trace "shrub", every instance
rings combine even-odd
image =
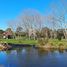
[[[48,38],[39,38],[38,40],[38,44],[44,46],[42,45],[46,45],[48,42]]]

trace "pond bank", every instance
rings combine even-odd
[[[25,44],[17,44],[7,43],[9,44],[2,43],[4,44],[0,44],[0,51],[3,50],[9,50],[16,47],[35,47],[35,45]]]
[[[4,50],[8,50],[12,48],[13,47],[5,43],[2,44],[0,44],[0,51]]]
[[[42,46],[40,45],[36,45],[24,44],[12,44],[10,43],[6,45],[4,44],[0,44],[0,51],[3,50],[9,50],[16,47],[22,47],[20,48],[25,47],[33,47],[39,49],[49,50],[53,49],[57,49],[60,50],[58,49],[62,50],[66,50],[67,48],[64,46],[63,45],[59,46],[51,46],[50,44]]]
[[[0,44],[0,50],[7,50],[17,47],[32,47],[40,49],[45,49],[43,50],[50,49],[63,49],[63,50],[67,49],[67,47],[63,46],[65,45],[62,45],[58,46],[60,45],[57,46],[48,44],[44,45],[39,45],[27,44],[15,44],[9,43],[7,44],[3,43],[5,44]]]
[[[25,47],[33,47],[38,48],[51,49],[67,49],[67,40],[65,40],[65,39],[60,41],[56,39],[49,39],[48,44],[49,45],[43,45],[41,44],[39,45],[37,40],[24,40],[20,39],[22,40],[10,39],[0,39],[0,43],[3,42],[1,43],[6,43],[4,42],[8,43],[8,45],[12,47],[18,47],[18,46],[22,47],[20,46]],[[1,47],[0,46],[0,48],[1,48]]]
[[[50,45],[46,45],[42,46],[41,45],[35,46],[36,48],[47,49],[60,49],[64,50],[67,49],[67,47],[66,47],[63,45],[57,46],[53,46],[49,44]]]
[[[14,48],[15,47],[32,47],[40,49],[45,49],[43,50],[50,49],[60,49],[64,50],[67,49],[64,45],[61,44],[57,46],[55,45],[47,44],[43,46],[41,45],[36,45],[30,44],[32,45],[28,44],[8,44]]]

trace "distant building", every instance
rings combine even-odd
[[[29,39],[34,39],[34,41],[37,35],[36,34],[36,30],[31,28],[30,28],[28,32]]]
[[[13,38],[13,34],[12,31],[7,31],[3,33],[3,38],[6,39],[12,39]]]

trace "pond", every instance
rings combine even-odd
[[[0,67],[67,67],[67,51],[66,50],[60,51],[57,50],[45,51],[42,49],[37,49],[33,47],[18,47],[11,50],[5,51],[0,51]]]

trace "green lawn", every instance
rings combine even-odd
[[[4,42],[8,43],[17,44],[31,44],[29,45],[35,44],[33,45],[37,44],[37,40],[28,40],[16,39],[18,40],[14,39],[0,39],[0,43],[3,42],[4,44]]]
[[[3,42],[15,44],[24,44],[37,45],[38,43],[38,41],[36,40],[28,40],[16,39],[18,40],[14,39],[0,39],[0,43]],[[60,41],[57,39],[49,39],[49,42],[47,43],[53,43],[53,45],[57,46],[61,43],[67,47],[67,40],[64,39]]]

